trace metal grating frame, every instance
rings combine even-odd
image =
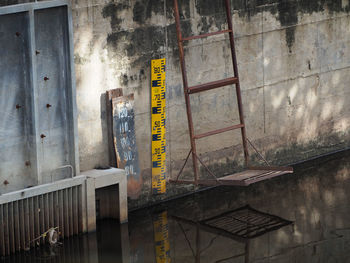
[[[292,221],[289,221],[277,216],[264,213],[254,209],[247,205],[247,206],[201,221],[199,222],[203,225],[212,229],[215,229],[221,232],[238,237],[238,238],[249,239],[255,238],[264,234],[278,229],[287,225],[292,224]]]
[[[79,177],[74,184],[73,182],[71,187],[62,187],[60,190],[58,185],[55,190],[50,192],[50,189],[40,191],[33,189],[33,194],[29,188],[22,192],[23,198],[7,202],[3,202],[0,198],[0,256],[6,256],[24,250],[45,244],[47,241],[41,238],[38,243],[33,241],[51,228],[58,228],[60,238],[64,238],[82,233],[84,229],[83,218],[83,206],[84,202],[83,191],[84,186]],[[41,190],[41,186],[37,187],[37,189]],[[5,198],[7,195],[3,195]]]

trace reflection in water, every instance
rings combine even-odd
[[[211,233],[232,239],[233,240],[245,244],[245,251],[242,253],[228,257],[216,260],[215,262],[225,262],[225,261],[237,258],[244,257],[244,262],[249,263],[249,248],[250,240],[279,229],[285,226],[292,224],[292,222],[276,216],[261,212],[252,208],[248,205],[201,221],[194,221],[174,216],[173,218],[177,221],[180,228],[190,248],[193,249],[181,223],[188,224],[196,228],[196,244],[197,250],[196,252],[192,251],[196,263],[201,263],[201,253],[207,249],[212,245],[212,241],[205,249],[201,249],[201,240],[200,235],[202,231]]]
[[[2,259],[1,262],[39,262],[130,263],[162,263],[240,263],[244,262],[257,263],[296,263],[329,262],[350,263],[350,152],[341,155],[337,155],[332,159],[326,159],[316,162],[315,161],[295,167],[296,174],[259,183],[246,188],[232,187],[220,187],[168,203],[164,205],[131,213],[128,225],[121,226],[115,221],[101,221],[97,232],[63,241],[62,245],[56,248],[45,248],[27,252],[11,257]],[[289,222],[276,220],[273,215],[293,221],[293,225],[284,226]],[[254,209],[240,208],[248,203],[259,210],[259,217]],[[219,220],[205,220],[224,213],[226,217],[219,217]],[[268,217],[260,217],[260,211]],[[232,222],[227,225],[227,220]]]
[[[31,250],[31,251],[19,253],[10,257],[1,258],[0,262],[16,263],[33,262],[72,263],[125,263],[129,263],[130,253],[129,242],[128,225],[126,224],[120,226],[118,221],[114,220],[104,220],[99,222],[98,228],[98,232],[85,235],[77,236],[69,239],[61,240],[62,243],[53,247],[47,246]]]
[[[156,257],[156,262],[159,263],[171,263],[170,254],[169,232],[169,230],[167,212],[165,211],[154,216],[153,220],[154,232],[154,238]]]

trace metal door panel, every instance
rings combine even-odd
[[[31,91],[30,80],[29,37],[28,22],[29,18],[27,13],[19,13],[15,14],[0,16],[0,117],[0,193],[4,193],[21,188],[37,184],[36,176],[33,172],[32,167],[33,159],[31,154],[33,137],[31,119],[32,112],[30,103]]]
[[[64,167],[63,169],[59,168],[70,164],[71,156],[69,143],[69,129],[68,116],[69,112],[67,98],[69,84],[69,44],[67,22],[67,12],[66,7],[57,7],[35,11],[35,34],[36,48],[39,54],[36,56],[37,74],[37,83],[38,97],[36,102],[39,110],[38,125],[41,136],[40,157],[42,183],[51,181],[52,174],[55,174],[55,179],[62,179],[71,176]]]

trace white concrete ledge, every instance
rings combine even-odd
[[[28,188],[23,189],[0,195],[0,205],[11,202],[22,200],[28,198],[53,192],[63,189],[81,185],[85,182],[86,178],[85,176],[77,176],[72,178],[56,181],[52,183],[44,184],[39,185]]]
[[[82,217],[82,226],[83,232],[90,232],[96,230],[96,190],[111,186],[116,186],[112,191],[108,190],[104,193],[107,195],[110,209],[106,216],[110,216],[112,218],[119,218],[120,223],[126,223],[128,220],[127,193],[127,178],[124,170],[113,168],[103,170],[92,170],[80,173],[81,175],[71,178],[57,181],[28,188],[0,195],[0,205],[11,204],[18,201],[43,195],[78,186],[81,186],[79,207],[81,205]]]
[[[128,220],[127,193],[127,178],[124,170],[113,168],[103,170],[92,170],[86,171],[81,173],[82,176],[86,176],[87,180],[86,181],[87,210],[87,230],[90,232],[96,230],[96,189],[100,189],[106,187],[114,185],[118,185],[118,195],[109,199],[114,200],[119,202],[119,217],[120,223],[126,223]],[[112,190],[111,194],[115,193]]]

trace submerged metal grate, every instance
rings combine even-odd
[[[276,230],[284,226],[291,224],[292,222],[276,216],[261,212],[250,207],[251,206],[246,206],[236,210],[225,213],[202,221],[200,223],[208,227],[216,229],[220,231],[224,231],[228,234],[241,238],[248,239],[257,237],[271,231]]]
[[[41,238],[39,244],[32,241],[51,228],[57,227],[61,238],[71,236],[82,232],[82,221],[81,196],[82,186],[80,185],[68,188],[27,198],[6,203],[0,205],[0,255],[4,256],[45,243]]]

